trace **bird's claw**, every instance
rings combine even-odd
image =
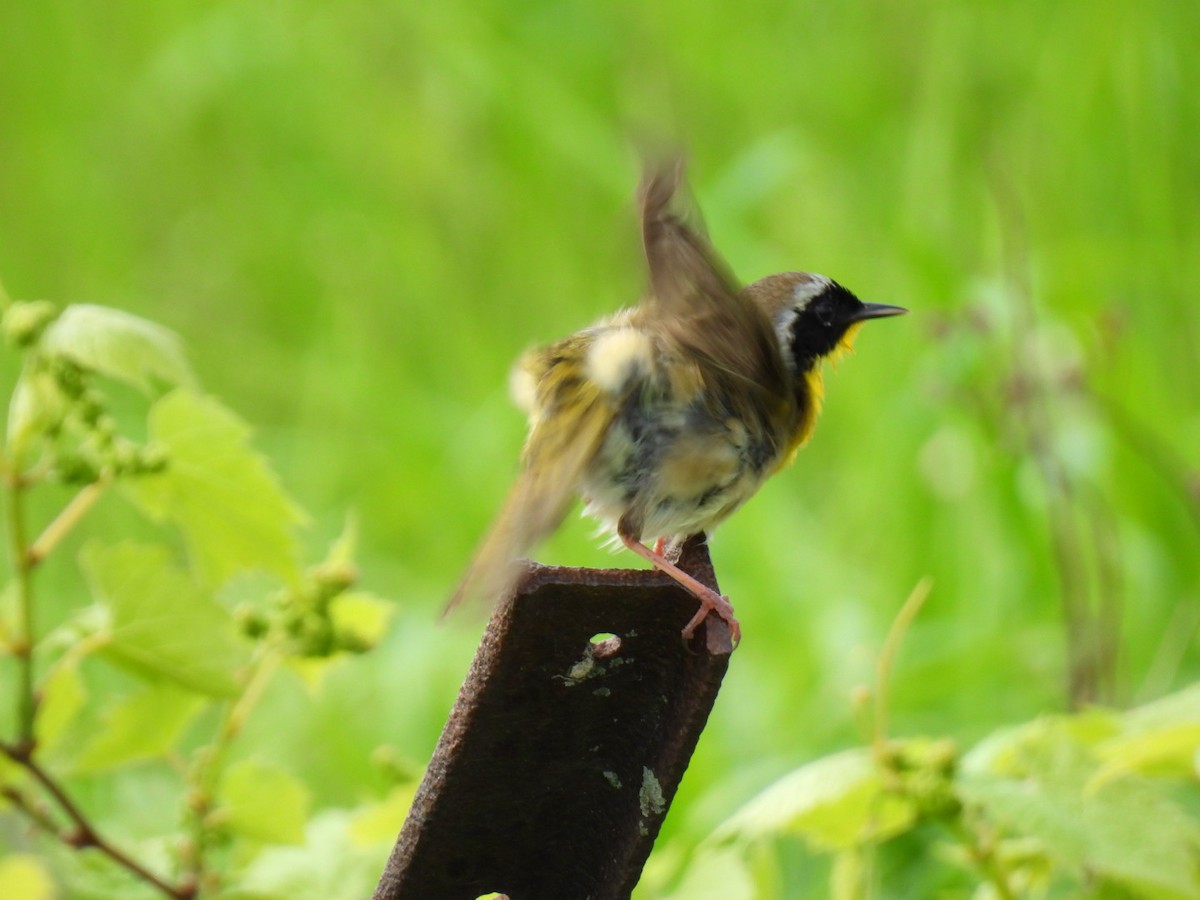
[[[727,596],[717,594],[713,591],[708,591],[706,595],[700,597],[701,604],[697,611],[682,630],[682,635],[685,640],[690,640],[699,624],[708,616],[710,612],[714,612],[729,625],[731,641],[735,644],[740,643],[741,634],[740,625],[734,614],[733,608]]]

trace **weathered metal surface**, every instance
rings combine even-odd
[[[679,634],[698,602],[663,575],[649,571],[550,568],[532,564],[514,599],[494,614],[374,896],[375,900],[472,900],[496,890],[518,900],[623,900],[632,892],[714,702],[731,652],[726,624],[710,615],[687,646]],[[684,549],[679,564],[706,584],[716,586],[704,539],[692,539]],[[615,637],[594,642],[603,633]]]

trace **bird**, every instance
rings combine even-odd
[[[699,601],[699,609],[680,631],[686,642],[711,611],[727,622],[734,644],[742,632],[730,601],[674,564],[669,553],[691,535],[709,532],[745,503],[772,476],[788,466],[812,434],[825,397],[821,365],[848,352],[861,325],[867,320],[906,314],[905,307],[864,302],[832,278],[804,271],[769,275],[742,288],[681,201],[685,165],[679,158],[646,166],[638,191],[642,242],[649,284],[640,301],[548,346],[526,352],[513,370],[510,389],[529,422],[518,475],[446,609],[470,595],[497,601],[510,593],[522,570],[520,560],[559,527],[578,496],[615,546],[624,546],[679,583]]]

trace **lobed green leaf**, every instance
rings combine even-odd
[[[1125,735],[1106,742],[1098,748],[1098,755],[1105,762],[1097,771],[1089,785],[1089,789],[1097,787],[1105,782],[1129,772],[1158,776],[1194,777],[1200,757],[1200,723],[1180,723],[1140,734]]]
[[[35,733],[40,752],[48,752],[56,748],[87,699],[87,693],[76,663],[69,658],[57,664],[43,682],[40,689],[41,697],[35,722]]]
[[[160,682],[121,698],[106,712],[102,725],[84,746],[73,767],[79,773],[94,773],[134,762],[162,757],[175,747],[187,726],[204,705],[203,699],[192,692],[182,690],[169,682]]]
[[[197,568],[210,584],[219,584],[241,569],[262,569],[294,581],[298,576],[297,551],[293,529],[304,517],[279,484],[263,458],[248,447],[249,428],[238,417],[214,399],[181,388],[157,400],[149,414],[150,438],[165,449],[169,462],[163,472],[144,476],[126,486],[136,504],[153,519],[171,521],[182,530]]]
[[[108,640],[101,652],[106,657],[156,681],[164,678],[191,690],[210,695],[233,695],[238,686],[235,674],[247,657],[229,614],[199,588],[191,578],[172,564],[166,548],[124,541],[109,548],[90,542],[81,553],[81,564],[92,591],[108,615]]]
[[[266,843],[283,844],[303,844],[310,802],[309,791],[295,776],[280,767],[252,760],[245,760],[230,767],[222,780],[218,798],[220,812],[229,828],[242,836]]]
[[[304,846],[273,846],[264,848],[236,879],[231,879],[231,890],[219,894],[220,900],[261,900],[285,897],[291,900],[357,900],[370,895],[376,883],[389,846],[394,837],[394,827],[386,842],[363,847],[348,834],[353,814],[340,810],[329,810],[316,815],[306,826]]]
[[[1193,685],[1176,693],[1124,713],[1121,718],[1122,731],[1098,745],[1097,752],[1104,763],[1093,778],[1093,786],[1131,771],[1158,776],[1194,777],[1200,760],[1200,685]]]
[[[1194,684],[1177,692],[1130,710],[1122,715],[1122,723],[1125,731],[1130,734],[1143,734],[1183,724],[1200,724],[1200,684]]]
[[[815,848],[821,850],[842,850],[867,842],[886,840],[908,829],[916,821],[917,811],[913,802],[888,790],[869,749],[856,748],[829,756],[799,768],[767,788],[738,811],[714,833],[714,840],[756,839],[790,833],[802,836]]]
[[[1086,737],[1090,734],[1072,726],[1077,723],[1065,718],[1044,720],[1026,728],[1004,757],[967,759],[959,786],[963,800],[976,806],[986,819],[1012,834],[1038,838],[1056,863],[1075,870],[1078,878],[1100,876],[1135,890],[1156,891],[1158,896],[1189,897],[1200,895],[1200,826],[1145,779],[1134,775],[1096,783],[1098,759]]]
[[[121,310],[89,304],[75,304],[67,307],[47,328],[42,336],[40,346],[46,355],[66,357],[81,366],[148,392],[152,390],[156,379],[170,385],[191,384],[193,380],[180,339],[169,329]]]

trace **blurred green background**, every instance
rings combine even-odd
[[[636,298],[642,279],[632,207],[640,140],[672,141],[688,149],[693,187],[714,241],[745,281],[787,268],[822,271],[868,299],[911,307],[910,317],[867,327],[854,355],[829,376],[827,409],[811,446],[713,539],[720,584],[735,600],[746,635],[651,864],[664,870],[758,787],[814,756],[861,741],[851,693],[872,679],[880,641],[918,578],[932,576],[934,593],[904,646],[894,681],[892,730],[973,740],[1001,726],[1067,707],[1073,657],[1077,695],[1126,705],[1195,679],[1200,602],[1199,542],[1200,346],[1200,4],[1168,2],[825,2],[821,3],[281,2],[0,4],[0,275],[12,297],[109,304],[158,320],[184,336],[203,384],[257,427],[257,442],[314,520],[306,539],[317,554],[352,510],[360,525],[363,584],[401,607],[385,646],[331,676],[313,706],[298,688],[279,687],[241,748],[293,765],[325,806],[351,806],[383,790],[369,754],[383,744],[421,766],[428,758],[483,626],[468,614],[441,626],[437,615],[514,473],[524,424],[505,396],[508,365],[526,346],[556,338]],[[595,547],[589,523],[573,521],[538,556],[548,562],[632,564]]]

